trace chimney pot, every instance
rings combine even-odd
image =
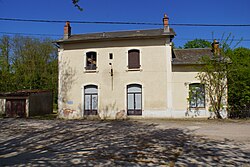
[[[169,16],[168,18],[167,14],[164,14],[163,22],[164,28],[164,32],[169,32]]]
[[[66,23],[64,27],[64,39],[69,39],[69,38],[71,35],[71,29],[70,22],[68,21],[66,21]]]
[[[219,41],[218,43],[218,41],[214,39],[213,43],[212,44],[212,49],[214,54],[219,55],[220,55]]]

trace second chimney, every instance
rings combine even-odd
[[[168,18],[167,14],[164,14],[163,22],[164,28],[164,32],[169,32],[169,16]]]
[[[216,55],[220,55],[220,53],[219,42],[216,40],[214,40],[212,44],[212,49],[214,54]]]
[[[67,21],[64,27],[64,39],[69,39],[69,38],[71,35],[71,28],[70,23],[71,22]]]

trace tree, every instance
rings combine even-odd
[[[213,46],[214,47],[213,52],[214,53],[212,58],[208,56],[203,56],[200,63],[205,64],[201,67],[201,71],[198,73],[197,77],[201,82],[201,83],[205,85],[206,94],[207,94],[209,101],[209,110],[215,114],[217,118],[221,119],[222,117],[221,112],[224,107],[227,94],[227,85],[228,63],[228,57],[225,52],[224,48],[220,49],[219,44],[214,41]]]
[[[184,43],[184,47],[185,49],[190,48],[207,48],[211,47],[211,43],[208,41],[201,39],[194,39],[196,40],[188,41],[185,45]]]
[[[250,49],[244,48],[237,48],[230,52],[229,55],[231,62],[230,67],[229,65],[230,70],[228,74],[228,101],[230,109],[229,116],[233,118],[236,117],[241,118],[246,117],[250,117],[250,64]]]
[[[11,90],[12,80],[10,65],[10,61],[11,57],[10,58],[11,45],[11,41],[10,37],[6,36],[2,36],[0,39],[0,74],[1,78],[0,83],[0,91],[9,91]]]
[[[57,49],[52,43],[52,39],[43,39],[35,38],[20,36],[10,37],[6,36],[2,36],[0,39],[0,92],[14,91],[28,89],[34,89],[53,90],[54,96],[54,102],[56,103],[57,94],[58,72],[57,53]]]

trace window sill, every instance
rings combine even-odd
[[[96,70],[84,70],[84,73],[98,73],[100,71]]]
[[[133,71],[140,71],[140,72],[144,70],[140,68],[136,68],[134,69],[127,69],[126,72]]]
[[[194,110],[199,109],[197,110],[202,109],[206,109],[206,107],[190,107],[188,108]]]

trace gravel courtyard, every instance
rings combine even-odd
[[[250,166],[250,121],[226,121],[204,120],[146,120],[104,121],[72,120],[73,121],[57,120],[17,119],[6,119],[0,118],[0,166]]]

